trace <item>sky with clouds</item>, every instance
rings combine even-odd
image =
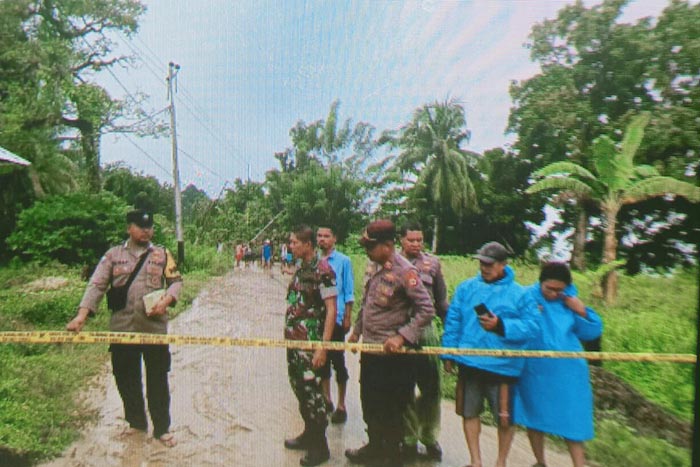
[[[379,131],[395,129],[409,121],[414,110],[424,104],[454,97],[463,103],[472,137],[468,149],[478,152],[508,144],[513,138],[504,134],[510,106],[508,88],[511,80],[524,80],[539,72],[524,46],[533,24],[554,16],[568,2],[559,0],[392,1],[384,0],[308,1],[286,0],[205,0],[194,2],[156,0],[143,2],[148,6],[137,35],[130,40],[117,34],[121,52],[137,56],[136,66],[101,74],[98,79],[114,97],[144,93],[150,96],[145,105],[157,112],[168,105],[165,80],[170,60],[180,65],[177,81],[176,107],[181,187],[193,183],[214,197],[237,177],[262,181],[267,170],[278,167],[273,155],[290,146],[289,130],[299,120],[311,122],[325,117],[333,100],[340,100],[340,118],[370,123]],[[170,137],[150,138],[105,135],[102,140],[102,163],[122,161],[137,170],[165,181],[172,181]],[[659,0],[636,0],[627,7],[620,21],[633,21],[644,16],[656,16],[668,2]]]

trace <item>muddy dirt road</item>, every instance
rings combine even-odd
[[[44,465],[44,467],[101,467],[108,466],[141,467],[176,466],[298,466],[302,452],[284,450],[283,439],[298,434],[303,428],[296,401],[287,381],[284,349],[256,348],[229,348],[198,346],[172,346],[171,395],[172,430],[179,444],[170,450],[146,435],[121,435],[125,426],[120,399],[108,368],[96,383],[91,399],[100,412],[97,424],[87,428],[83,438],[68,449],[62,457]],[[232,273],[216,280],[197,298],[190,310],[171,322],[170,333],[177,334],[216,336],[280,338],[282,333],[285,289],[289,276],[281,276],[276,270],[274,279],[252,269]],[[332,456],[327,466],[350,466],[343,454],[347,447],[358,447],[366,441],[359,400],[359,356],[348,353],[347,358],[351,379],[348,386],[348,422],[343,425],[330,425],[327,432]],[[441,442],[445,455],[441,463],[423,461],[410,464],[420,467],[437,465],[458,467],[468,464],[468,454],[461,427],[461,419],[454,414],[453,402],[443,402]],[[518,433],[509,458],[509,467],[529,467],[534,463],[525,435]],[[495,429],[485,426],[482,435],[482,450],[486,466],[493,466],[497,447]],[[567,455],[549,452],[548,464],[555,467],[571,465]]]

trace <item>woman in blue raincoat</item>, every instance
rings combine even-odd
[[[565,439],[575,467],[583,467],[586,461],[583,442],[593,438],[593,398],[589,375],[588,365],[585,359],[531,358],[526,361],[524,370],[514,389],[513,411],[514,423],[526,426],[531,446],[537,462],[534,467],[544,467],[544,433],[560,436]],[[593,340],[601,335],[603,326],[600,317],[590,308],[585,306],[577,294],[568,266],[564,263],[550,262],[542,266],[539,282],[529,288],[528,292],[537,304],[540,314],[541,335],[531,344],[533,350],[572,351],[583,351],[581,341]]]

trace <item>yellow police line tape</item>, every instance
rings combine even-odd
[[[212,346],[273,347],[306,350],[324,349],[329,350],[347,350],[365,352],[383,352],[383,346],[379,344],[369,344],[313,341],[296,341],[281,339],[220,337],[174,335],[119,332],[84,332],[78,333],[63,331],[14,331],[12,332],[0,332],[0,343],[19,343],[42,344],[63,343],[86,344],[100,343],[119,344],[142,344],[205,345]],[[418,350],[404,349],[401,353],[432,355],[454,355],[543,358],[585,358],[589,360],[609,361],[695,363],[698,357],[693,354],[598,352],[505,350],[434,347],[425,346]]]

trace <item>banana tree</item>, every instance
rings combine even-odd
[[[526,192],[530,194],[550,190],[564,196],[572,196],[581,200],[590,200],[598,205],[602,213],[604,233],[603,264],[616,262],[618,241],[616,233],[618,214],[623,206],[637,203],[646,199],[668,195],[685,197],[692,202],[700,202],[700,188],[692,184],[662,175],[651,165],[634,165],[635,156],[644,136],[644,131],[650,119],[649,113],[642,113],[632,119],[625,132],[622,142],[618,147],[612,139],[606,135],[596,138],[593,143],[592,151],[595,173],[577,164],[570,162],[555,162],[533,173],[536,180]],[[617,272],[612,270],[604,276],[602,284],[605,302],[610,304],[615,302],[617,294]]]

